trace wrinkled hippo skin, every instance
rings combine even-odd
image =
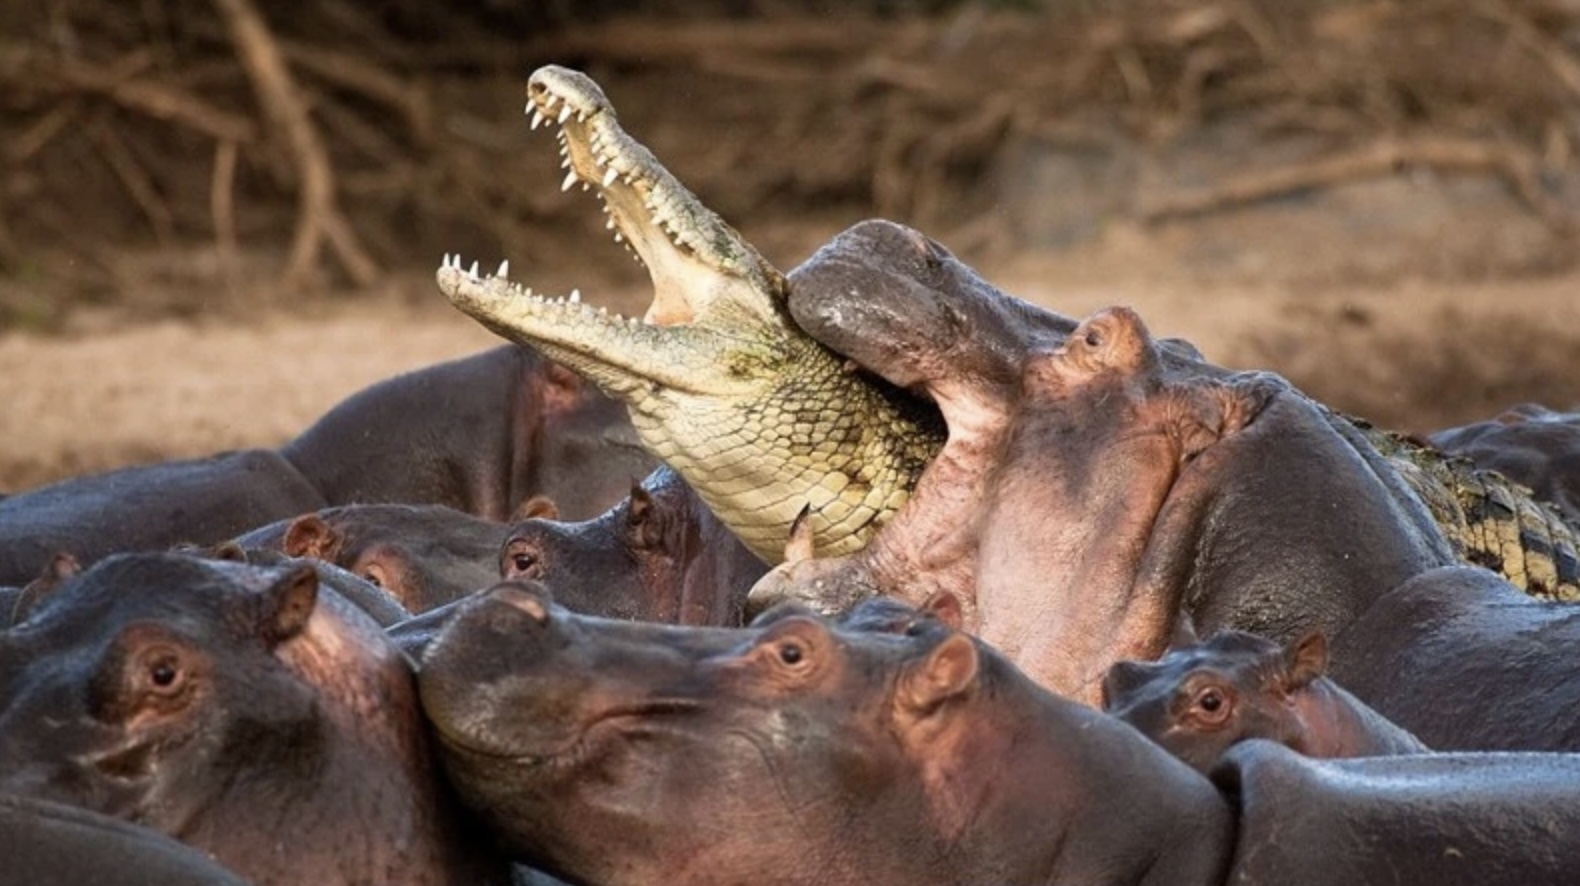
[[[442,605],[497,581],[499,551],[510,529],[508,524],[478,517],[441,505],[380,504],[333,507],[261,527],[232,540],[238,547],[276,550],[293,557],[307,557],[329,562],[383,589],[411,613],[419,613]]]
[[[1425,573],[1380,596],[1364,615],[1334,639],[1332,676],[1360,697],[1436,749],[1513,750],[1580,750],[1580,664],[1572,653],[1580,647],[1580,607],[1563,603],[1546,603],[1526,598],[1489,571],[1466,567],[1452,567]]]
[[[1331,636],[1363,607],[1374,585],[1392,586],[1424,570],[1454,562],[1452,551],[1415,495],[1358,432],[1272,374],[1232,372],[1210,365],[1185,343],[1154,339],[1135,313],[1121,307],[1097,313],[1078,324],[999,292],[936,243],[891,222],[863,222],[840,235],[792,278],[790,310],[811,335],[887,380],[937,401],[949,428],[948,440],[907,503],[866,549],[834,567],[818,561],[777,567],[753,591],[753,599],[798,598],[839,605],[876,591],[921,605],[941,590],[961,597],[963,626],[994,645],[1038,681],[1059,693],[1098,704],[1102,677],[1115,661],[1159,656],[1183,612],[1204,632],[1231,627],[1287,641],[1316,628]],[[1330,589],[1318,600],[1305,590],[1314,585]]]
[[[1570,522],[1580,522],[1580,412],[1557,412],[1532,402],[1513,407],[1495,419],[1438,431],[1429,436],[1430,442],[1443,451],[1469,458],[1479,467],[1496,471],[1530,488],[1538,498],[1555,505]]]
[[[115,554],[79,573],[63,560],[25,589],[12,625],[0,634],[0,791],[79,806],[149,827],[204,851],[251,882],[266,883],[487,883],[508,881],[505,863],[467,836],[446,787],[436,778],[407,660],[362,611],[319,585],[314,570],[304,565],[268,568],[172,553]]]
[[[247,886],[244,880],[194,849],[154,831],[68,805],[0,794],[0,883],[9,886],[81,886],[85,884],[114,884],[118,886]]]
[[[1156,662],[1121,661],[1111,668],[1104,681],[1104,710],[1134,727],[1198,771],[1209,772],[1229,746],[1255,738],[1273,740],[1304,755],[1323,758],[1417,754],[1429,750],[1416,737],[1384,718],[1327,676],[1327,639],[1318,631],[1285,646],[1246,632],[1221,631],[1202,642],[1177,646]]]
[[[259,525],[322,507],[327,503],[317,490],[291,463],[269,450],[243,450],[201,459],[170,461],[71,479],[0,499],[0,584],[24,584],[39,574],[57,553],[68,550],[85,565],[114,552],[164,549],[180,543],[206,544],[221,541]]]
[[[1240,828],[1232,883],[1303,886],[1354,886],[1358,884],[1420,884],[1424,886],[1554,886],[1580,882],[1580,850],[1573,836],[1580,831],[1580,756],[1568,754],[1445,754],[1341,760],[1312,760],[1270,741],[1254,740],[1232,747],[1212,776],[1235,799],[1240,811]]]
[[[528,348],[511,345],[418,370],[377,383],[340,403],[280,450],[319,488],[330,505],[404,503],[443,505],[495,521],[509,520],[519,505],[536,494],[551,497],[568,519],[586,519],[601,513],[625,495],[631,477],[643,476],[655,465],[636,440],[623,406],[599,393],[594,386]]]
[[[552,603],[540,584],[507,582],[468,600],[429,648],[420,673],[421,692],[453,783],[514,856],[574,881],[604,883],[966,884],[1047,882],[1191,884],[1220,882],[1232,833],[1228,807],[1203,779],[1118,721],[1042,691],[980,642],[926,619],[902,634],[846,629],[805,612],[778,610],[747,629],[696,628],[607,620],[577,615]]]
[[[746,591],[768,567],[716,519],[694,491],[670,468],[660,467],[632,489],[630,495],[599,518],[575,523],[539,518],[518,522],[511,529],[499,556],[499,575],[507,579],[536,580],[548,586],[558,603],[580,613],[639,620],[696,625],[738,626],[742,624]]]

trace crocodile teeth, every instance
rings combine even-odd
[[[612,167],[607,169],[602,180],[602,187],[607,188],[618,178],[618,172]]]
[[[530,107],[531,112],[530,129],[535,130],[544,122],[545,118],[539,109],[534,106]]]
[[[562,126],[572,117],[573,110],[567,102],[561,110],[557,119],[557,123]]]
[[[509,263],[508,259],[506,259],[501,261],[501,262],[495,276],[504,279],[508,279]]]
[[[569,301],[574,304],[580,302],[581,296],[579,289],[573,289],[569,295]]]
[[[475,260],[470,267],[470,276],[474,279],[479,279],[479,263]]]
[[[561,188],[562,192],[567,191],[577,182],[578,177],[575,171],[571,169],[567,174],[564,180],[563,180]]]

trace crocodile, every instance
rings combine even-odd
[[[612,104],[592,78],[559,66],[537,69],[529,80],[527,110],[534,130],[547,121],[556,128],[567,190],[579,184],[599,196],[616,241],[626,244],[650,273],[655,297],[643,318],[625,318],[581,301],[579,290],[553,298],[509,279],[508,260],[492,275],[447,254],[437,273],[438,287],[455,306],[504,338],[533,346],[626,403],[643,445],[685,477],[709,507],[768,563],[781,562],[791,525],[806,506],[815,557],[844,556],[860,550],[893,518],[948,435],[935,402],[948,391],[917,393],[915,379],[882,379],[841,354],[840,342],[807,325],[791,306],[798,279],[839,255],[837,240],[786,276],[679,182],[648,150],[620,127]],[[1461,559],[1499,572],[1528,594],[1580,600],[1580,532],[1515,482],[1322,407],[1357,446],[1372,445],[1389,460],[1432,515]],[[1066,334],[1076,323],[1008,296],[971,274],[971,286],[1014,303],[1018,321],[1047,322]],[[926,285],[924,267],[900,285]],[[1181,345],[1202,368],[1211,366]]]

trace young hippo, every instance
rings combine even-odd
[[[742,624],[746,591],[768,567],[722,524],[676,472],[662,466],[633,488],[626,499],[595,520],[573,523],[535,517],[513,525],[499,556],[499,573],[503,578],[541,581],[551,589],[557,601],[575,611],[604,616],[684,624],[734,626]]]
[[[499,551],[509,531],[509,524],[477,517],[442,505],[372,504],[334,507],[276,522],[232,539],[242,549],[261,548],[332,563],[383,589],[410,612],[422,613],[496,582]]]
[[[906,633],[842,628],[805,613],[781,612],[747,629],[681,627],[583,617],[552,603],[541,583],[505,582],[464,602],[427,651],[420,675],[421,692],[453,783],[517,858],[576,882],[619,884],[960,884],[1049,882],[1178,884],[1219,882],[1232,840],[1228,807],[1204,780],[1111,717],[1055,699],[970,637],[925,620]]]
[[[521,503],[539,494],[552,498],[569,518],[586,520],[618,501],[632,476],[643,476],[656,462],[640,446],[622,405],[600,393],[593,385],[530,349],[511,345],[417,370],[378,383],[342,401],[280,451],[312,481],[331,505],[394,503],[443,505],[496,521],[506,521]]]
[[[1228,794],[1120,721],[1040,688],[989,647],[930,618],[905,618],[891,606],[835,625],[800,609],[780,608],[744,630],[658,625],[577,616],[551,602],[541,584],[505,582],[466,601],[428,650],[420,674],[421,695],[457,790],[517,857],[538,862],[574,882],[726,884],[1019,884],[1219,886],[1256,883],[1325,886],[1402,882],[1454,886],[1525,886],[1580,882],[1580,859],[1571,837],[1580,827],[1580,756],[1547,754],[1427,755],[1359,760],[1309,760],[1265,741],[1242,742],[1214,776]]]
[[[0,792],[76,805],[153,829],[202,850],[241,876],[259,884],[502,883],[508,875],[503,863],[465,834],[432,762],[407,660],[361,610],[320,587],[314,570],[306,565],[266,568],[170,553],[113,555],[80,573],[62,557],[50,573],[24,589],[12,624],[0,634]]]
[[[1128,723],[1198,770],[1208,772],[1230,745],[1251,738],[1270,739],[1312,757],[1354,757],[1420,753],[1428,750],[1416,737],[1387,720],[1327,677],[1327,641],[1319,631],[1285,646],[1246,632],[1221,631],[1199,644],[1173,649],[1156,663],[1121,661],[1105,677],[1104,709]]]

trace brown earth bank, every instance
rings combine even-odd
[[[80,320],[68,335],[8,334],[0,338],[0,375],[6,387],[0,411],[0,490],[13,492],[68,475],[158,459],[201,455],[227,448],[279,445],[349,393],[388,375],[489,347],[499,340],[447,305],[423,280],[410,280],[403,288],[337,305],[316,301],[304,309],[278,304],[241,316],[129,322]],[[990,278],[1008,291],[1075,316],[1113,303],[1135,306],[1157,334],[1190,338],[1213,360],[1232,366],[1275,369],[1329,403],[1389,427],[1422,431],[1482,418],[1524,399],[1564,408],[1580,405],[1580,274],[1481,282],[1409,282],[1308,292],[1291,285],[1245,282],[1211,284],[1136,272],[1144,258],[1119,255],[1081,261],[1022,255],[984,269]],[[640,310],[647,291],[628,287],[587,294],[589,300],[628,312]]]

